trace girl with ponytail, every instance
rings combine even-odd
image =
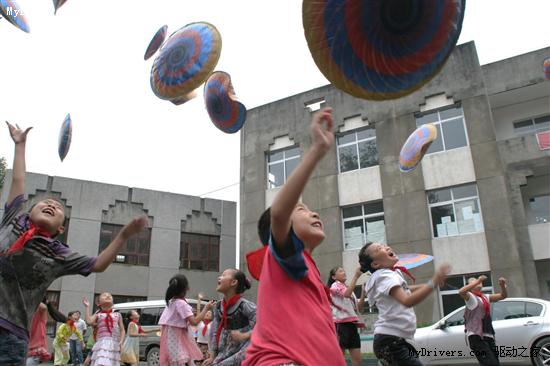
[[[200,313],[194,316],[192,307],[188,304],[185,298],[186,294],[189,289],[188,279],[182,274],[177,274],[170,279],[165,298],[167,305],[162,314],[159,321],[161,328],[160,351],[160,366],[194,366],[196,361],[204,359],[202,353],[198,347],[189,328],[196,325],[203,320],[204,316],[212,307],[214,302],[209,302]]]
[[[203,362],[202,366],[225,366],[234,365],[239,366],[244,359],[246,354],[246,350],[250,342],[251,333],[256,321],[256,305],[240,296],[251,287],[250,282],[242,271],[235,269],[227,269],[222,273],[218,279],[217,291],[223,294],[223,300],[218,302],[214,308],[214,318],[211,327],[211,338],[209,344],[209,357]]]

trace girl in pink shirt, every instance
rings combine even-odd
[[[331,298],[331,305],[334,322],[336,323],[336,328],[339,344],[343,352],[348,348],[351,358],[352,366],[359,366],[361,362],[360,341],[357,324],[359,320],[357,313],[357,309],[358,301],[353,291],[356,287],[357,281],[362,274],[360,266],[356,271],[350,285],[346,286],[347,275],[345,271],[342,267],[338,266],[331,269],[327,284],[330,290]],[[364,293],[359,301],[364,303]]]
[[[205,315],[212,307],[213,301],[209,302],[197,316],[194,316],[192,308],[185,299],[185,295],[189,289],[188,280],[183,274],[177,274],[170,279],[165,298],[167,305],[162,314],[159,321],[161,328],[160,351],[160,366],[194,366],[194,360],[201,360],[204,356],[196,344],[190,329],[191,325],[196,326],[203,319]]]

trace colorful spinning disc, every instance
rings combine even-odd
[[[58,145],[58,151],[61,161],[63,161],[67,154],[69,150],[71,142],[72,136],[72,122],[69,114],[68,113],[65,119],[62,124],[60,131]]]
[[[416,129],[408,138],[402,148],[399,157],[399,167],[402,172],[408,172],[413,170],[419,163],[431,144],[437,137],[437,128],[431,124],[425,124]]]
[[[320,70],[330,82],[343,91],[357,97],[377,100],[394,99],[411,93],[430,80],[442,67],[452,51],[459,37],[465,8],[465,0],[303,0],[303,24],[306,38],[312,57]]]
[[[204,97],[207,110],[211,120],[217,128],[226,133],[235,133],[241,129],[246,119],[246,108],[242,103],[238,102],[231,82],[231,78],[228,73],[220,71],[215,71],[208,79],[205,84],[204,91]]]
[[[146,60],[153,56],[162,45],[166,37],[168,27],[169,26],[165,25],[159,29],[151,40],[147,48],[144,56],[144,60]]]
[[[433,256],[422,254],[411,253],[411,254],[398,254],[399,260],[396,265],[405,267],[406,269],[410,269],[418,267],[422,265],[430,262],[433,260]]]
[[[546,58],[543,63],[543,67],[546,79],[550,80],[550,57],[548,58]]]
[[[23,31],[29,34],[30,30],[29,25],[21,9],[16,1],[10,0],[0,0],[0,15],[1,15],[12,24]]]
[[[161,99],[171,100],[186,96],[200,86],[213,71],[220,57],[222,43],[220,34],[214,26],[208,23],[201,22],[187,25],[171,35],[161,49],[152,66],[150,81],[153,92]]]
[[[67,0],[53,0],[54,8],[54,14],[56,14],[57,10],[65,4]]]

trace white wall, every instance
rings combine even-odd
[[[432,248],[434,259],[435,268],[444,263],[449,263],[453,266],[451,274],[460,274],[476,272],[490,271],[489,259],[485,235],[484,233],[477,233],[473,234],[436,238],[432,239]]]
[[[521,103],[513,104],[493,109],[493,117],[495,125],[496,135],[497,141],[504,140],[518,136],[513,132],[513,122],[514,122],[531,117],[550,113],[550,97],[544,97],[531,100]]]
[[[470,147],[467,146],[447,151],[424,156],[421,165],[426,190],[452,186],[476,181],[474,167]]]
[[[539,224],[528,225],[528,229],[533,253],[534,260],[550,259],[550,223],[543,223]]]
[[[342,173],[338,174],[338,182],[339,202],[340,206],[343,206],[383,199],[382,198],[382,191],[379,165],[371,167]]]

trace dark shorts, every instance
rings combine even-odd
[[[377,358],[386,366],[422,366],[423,364],[419,361],[416,349],[403,338],[390,335],[379,334],[375,334],[373,344],[373,350]]]
[[[470,335],[468,338],[469,345],[480,365],[485,366],[500,366],[499,362],[497,349],[494,338],[486,337],[481,338],[479,335]]]
[[[350,322],[345,323],[336,323],[336,329],[340,347],[343,349],[360,349],[361,345],[358,330],[356,323]]]
[[[18,337],[4,329],[0,327],[0,365],[14,365],[18,366],[26,364],[27,349],[28,345],[26,341]]]

